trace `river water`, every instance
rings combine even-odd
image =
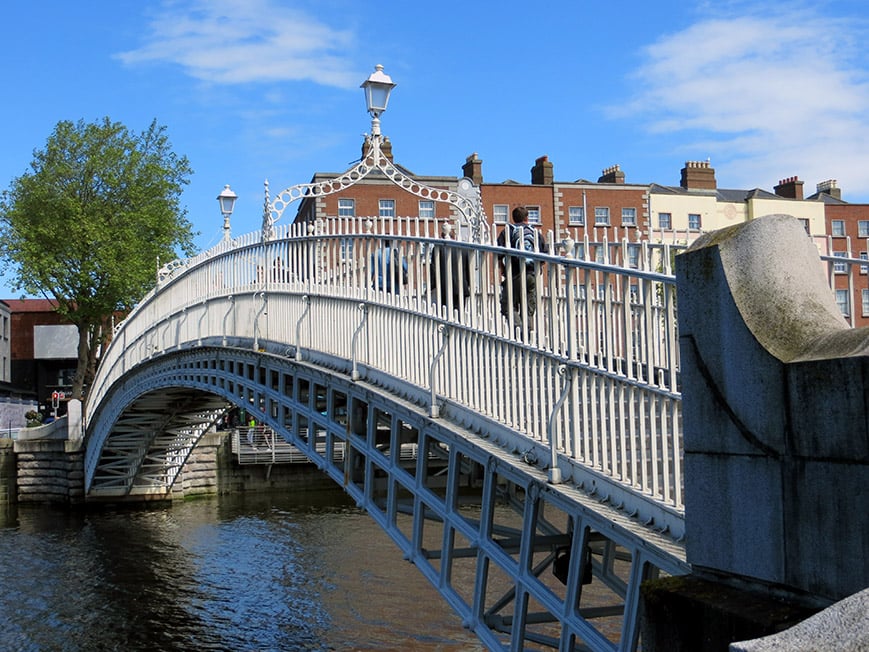
[[[239,494],[182,502],[167,507],[131,510],[69,511],[19,506],[0,509],[0,650],[17,652],[188,651],[396,650],[446,651],[484,649],[413,565],[403,560],[400,551],[370,517],[354,507],[342,491],[296,496]]]

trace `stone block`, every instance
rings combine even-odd
[[[782,632],[751,640],[732,643],[729,647],[729,652],[817,652],[823,650],[834,650],[838,652],[866,652],[869,647],[869,588],[842,600]]]
[[[770,582],[782,582],[785,578],[784,552],[782,546],[785,525],[782,510],[783,501],[780,469],[776,461],[763,457],[729,457],[695,454],[685,454],[685,485],[686,513],[699,516],[686,519],[686,550],[692,565],[717,569],[727,569],[733,573],[760,578]]]

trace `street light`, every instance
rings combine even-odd
[[[226,184],[222,192],[217,197],[224,220],[223,227],[223,241],[230,241],[230,217],[234,209],[234,206],[238,196],[230,189],[230,185]]]
[[[391,90],[397,85],[391,81],[391,77],[383,72],[383,65],[377,64],[374,71],[365,82],[362,83],[360,87],[364,89],[366,99],[367,109],[372,117],[372,136],[380,137],[380,125],[379,116],[386,110]]]

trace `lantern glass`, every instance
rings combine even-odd
[[[218,195],[217,199],[219,201],[221,213],[225,215],[229,215],[233,212],[235,203],[237,199],[237,195],[231,190],[229,185],[227,184],[222,192]]]
[[[375,70],[361,86],[364,90],[366,99],[367,109],[373,116],[378,116],[387,109],[390,94],[395,85],[387,74],[383,73],[383,66],[378,64]]]

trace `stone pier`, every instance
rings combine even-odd
[[[805,610],[817,610],[869,587],[869,384],[869,329],[850,329],[834,300],[815,246],[796,218],[774,214],[702,236],[676,260],[683,405],[686,551],[694,576],[644,585],[646,623],[644,650],[687,650],[686,641],[701,641],[703,650],[726,650],[729,642],[772,634],[805,617]],[[728,606],[741,603],[753,605],[750,613]],[[742,628],[747,615],[753,629]]]

